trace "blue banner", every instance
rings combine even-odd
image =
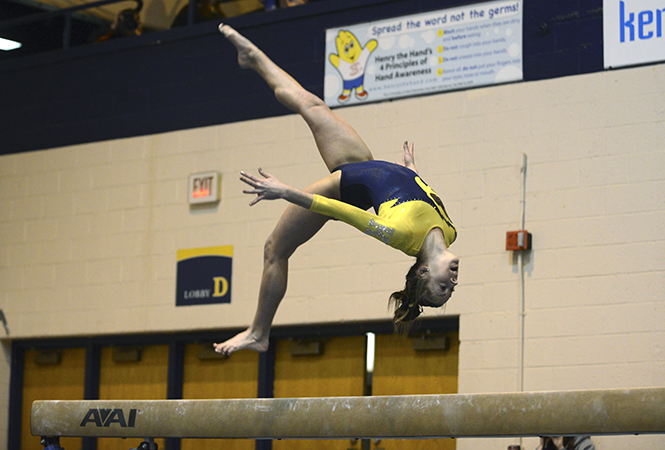
[[[183,306],[207,304],[231,303],[231,286],[233,246],[212,247],[182,250],[177,251],[177,271],[176,306]]]

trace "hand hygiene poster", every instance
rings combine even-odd
[[[522,80],[522,0],[491,2],[332,29],[326,30],[326,55],[324,89],[324,101],[331,107],[390,99]]]

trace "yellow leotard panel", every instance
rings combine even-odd
[[[420,250],[427,234],[434,228],[440,228],[443,232],[447,247],[451,245],[455,239],[456,235],[455,229],[442,220],[436,210],[430,205],[422,201],[415,200],[402,203],[395,206],[397,199],[386,202],[381,205],[377,215],[368,212],[356,207],[337,200],[315,195],[310,211],[326,215],[348,223],[364,233],[374,237],[391,246],[411,256],[415,256]]]

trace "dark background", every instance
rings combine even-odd
[[[272,99],[268,89],[253,72],[239,70],[234,49],[217,31],[218,20],[94,44],[83,44],[16,57],[0,56],[0,155],[132,136],[145,135],[287,114],[288,110]],[[257,12],[225,20],[253,41],[306,88],[322,97],[326,29],[335,27],[460,6],[477,2],[441,0],[321,0],[296,7]],[[524,81],[603,71],[602,0],[523,0],[523,63]],[[62,43],[61,36],[48,38]]]

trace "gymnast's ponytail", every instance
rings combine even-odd
[[[392,293],[389,300],[390,305],[394,307],[394,311],[393,324],[396,333],[407,333],[412,322],[422,313],[424,297],[430,294],[427,284],[428,279],[419,274],[419,269],[422,265],[422,261],[417,260],[415,264],[410,268],[406,276],[406,284],[404,290]]]

